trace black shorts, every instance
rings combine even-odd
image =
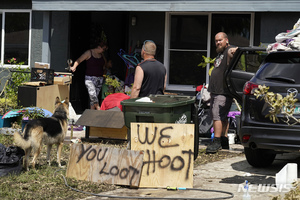
[[[226,121],[228,117],[227,116],[230,110],[232,103],[233,99],[232,98],[228,96],[222,95],[211,94],[210,105],[210,109],[212,117],[213,120],[222,121]]]

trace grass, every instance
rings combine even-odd
[[[56,155],[55,148],[52,149],[51,156],[51,166],[47,165],[46,160],[46,149],[44,145],[41,155],[38,160],[39,163],[37,164],[36,169],[30,169],[30,171],[23,171],[18,175],[11,175],[3,177],[0,177],[0,199],[8,199],[6,200],[15,199],[81,199],[89,196],[89,195],[81,193],[74,191],[69,188],[65,186],[64,180],[62,176],[66,176],[66,168],[63,169],[59,168],[56,162]],[[101,183],[96,183],[84,181],[80,181],[72,178],[66,178],[68,184],[73,188],[87,192],[94,193],[98,193],[113,190],[119,187],[118,186],[105,184]],[[7,147],[13,145],[12,136],[0,134],[0,143]],[[66,166],[70,152],[70,146],[66,143],[63,148],[62,159],[62,165]]]

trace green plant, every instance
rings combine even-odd
[[[0,115],[3,115],[8,111],[12,109],[15,109],[17,106],[16,102],[14,102],[10,99],[4,98],[0,98]]]
[[[108,75],[104,75],[105,79],[105,84],[108,85],[109,89],[108,92],[105,93],[106,96],[110,94],[117,92],[115,91],[123,92],[121,88],[120,89],[121,82],[120,84],[119,80],[114,77],[112,77]]]
[[[212,59],[213,58],[205,57],[203,54],[202,57],[204,61],[199,64],[198,65],[198,66],[203,68],[207,66],[207,64],[213,64],[216,58]],[[211,75],[211,71],[213,70],[214,66],[210,67],[209,71],[209,75]]]
[[[29,68],[21,68],[22,63],[17,63],[16,59],[12,58],[7,62],[13,65],[15,65],[10,68],[4,68],[0,71],[1,75],[0,84],[1,82],[2,90],[0,94],[0,114],[4,115],[3,114],[12,109],[14,109],[18,108],[17,96],[18,88],[23,82],[30,80],[30,74],[25,72],[29,72]]]
[[[30,80],[30,68],[24,68],[20,67],[25,63],[23,62],[17,63],[16,58],[11,59],[7,61],[13,66],[9,68],[2,68],[1,72],[0,70],[1,76],[0,82],[3,89],[2,90],[0,94],[0,95],[5,101],[5,103],[2,99],[0,103],[0,108],[5,111],[6,111],[13,108],[17,108],[18,102],[17,103],[17,98],[18,88],[21,84]]]
[[[29,120],[34,119],[43,118],[45,117],[45,113],[43,109],[38,107],[29,107],[31,108],[27,108],[23,110],[23,118],[28,118]]]
[[[27,72],[30,72],[30,68],[24,68],[20,67],[24,64],[24,62],[16,63],[15,57],[14,59],[13,57],[9,63],[14,64],[16,64],[16,66],[11,68],[11,71],[9,81],[5,88],[6,97],[16,104],[18,104],[17,100],[18,88],[23,83],[29,81],[30,81],[30,73]]]

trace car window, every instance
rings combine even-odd
[[[267,55],[265,52],[257,51],[245,51],[240,57],[240,58],[236,67],[235,70],[239,70],[249,72],[255,73],[258,69],[260,65],[266,56]]]
[[[292,61],[290,60],[285,60],[285,62],[282,60],[275,63],[271,63],[269,62],[264,64],[261,69],[257,75],[258,78],[264,80],[273,80],[289,82],[299,84],[300,82],[300,75],[299,77],[300,71],[300,59],[297,64],[294,62],[298,59]]]
[[[270,80],[283,82],[294,83],[299,84],[300,82],[300,52],[295,51],[291,51],[289,52],[279,52],[271,53],[266,57],[265,62],[257,74],[257,78],[264,80]]]

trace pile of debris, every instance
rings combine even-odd
[[[280,33],[275,37],[276,43],[269,44],[267,48],[267,52],[269,53],[275,51],[291,51],[300,50],[300,18],[294,26],[292,30],[288,30],[287,32]]]

